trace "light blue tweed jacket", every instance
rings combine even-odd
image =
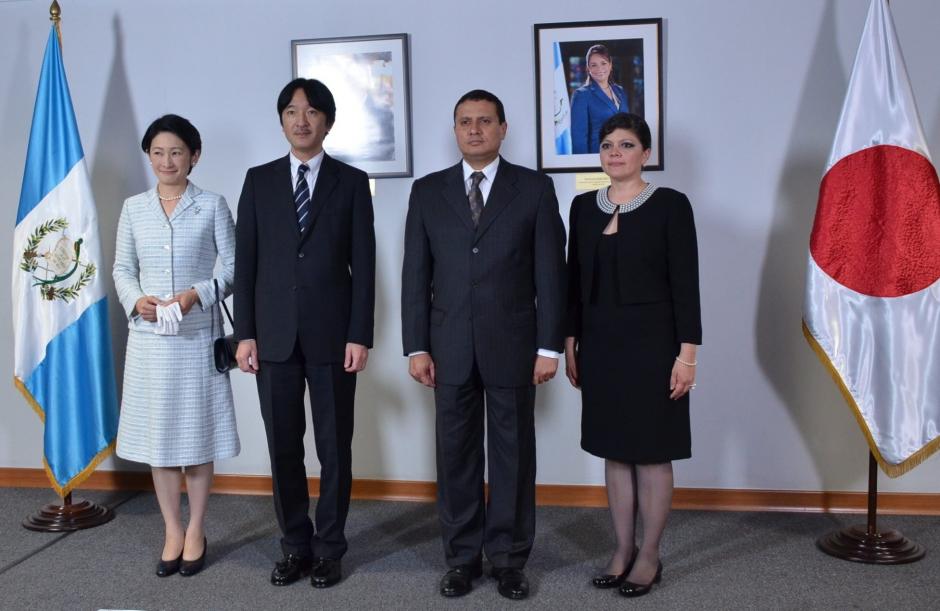
[[[118,225],[113,276],[118,297],[129,320],[129,329],[152,332],[154,324],[143,320],[135,311],[136,301],[147,294],[163,299],[190,288],[196,288],[202,307],[193,307],[180,324],[180,335],[211,327],[211,307],[216,310],[216,334],[218,327],[219,315],[212,278],[218,281],[220,295],[223,299],[231,293],[234,271],[235,230],[231,212],[224,198],[217,194],[202,190],[190,182],[180,201],[169,218],[164,214],[155,188],[125,200]],[[213,276],[217,258],[221,264],[217,274]]]

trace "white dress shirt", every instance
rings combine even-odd
[[[480,182],[479,186],[482,196],[484,207],[487,200],[498,169],[500,159],[497,155],[496,159],[482,169],[485,178]],[[464,160],[462,163],[465,187],[465,192],[469,195],[472,183],[471,174],[476,171]]]
[[[308,161],[304,162],[297,158],[291,150],[289,157],[291,172],[292,189],[296,191],[297,183],[297,175],[299,166],[305,162],[309,169],[305,176],[308,186],[310,196],[312,201],[313,192],[324,155],[324,151],[323,150]]]

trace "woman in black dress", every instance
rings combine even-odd
[[[568,260],[569,290],[569,317],[566,344],[566,372],[571,383],[582,391],[582,449],[604,459],[608,498],[617,544],[604,574],[595,576],[592,583],[599,588],[619,587],[624,596],[643,596],[661,579],[660,541],[670,507],[673,487],[672,460],[691,457],[688,392],[694,387],[697,345],[701,343],[701,333],[696,236],[691,206],[684,193],[646,183],[640,173],[650,154],[651,138],[648,124],[639,116],[620,112],[602,124],[600,154],[601,166],[611,180],[611,187],[579,195],[573,200],[570,213]],[[636,506],[644,524],[640,548],[635,545]]]

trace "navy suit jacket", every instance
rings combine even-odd
[[[572,148],[573,154],[599,153],[599,129],[607,119],[617,112],[628,112],[627,96],[624,90],[620,85],[612,84],[611,88],[620,103],[619,110],[601,88],[592,80],[590,84],[578,88],[572,96],[571,105],[571,128]]]
[[[414,181],[411,193],[405,231],[405,248],[402,276],[402,315],[404,355],[427,350],[434,361],[437,382],[456,386],[468,381],[475,361],[485,385],[516,387],[530,385],[538,347],[562,351],[566,285],[564,254],[565,232],[551,178],[501,159],[477,229],[472,223],[461,163]]]
[[[299,340],[308,363],[343,362],[346,342],[372,347],[374,319],[375,245],[372,204],[367,174],[324,154],[311,199],[310,224],[303,235],[299,232],[293,194],[289,156],[248,170],[238,205],[234,283],[235,339],[257,339],[260,360],[280,362],[288,359]]]

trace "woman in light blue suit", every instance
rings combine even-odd
[[[141,142],[158,182],[155,188],[126,199],[119,220],[113,275],[117,293],[129,323],[122,402],[116,451],[119,457],[150,465],[156,494],[165,525],[165,544],[156,572],[161,578],[172,574],[193,575],[203,568],[207,548],[203,523],[216,461],[237,455],[240,449],[229,377],[215,371],[211,343],[218,334],[219,313],[217,299],[229,295],[233,283],[235,242],[232,216],[224,197],[197,188],[187,177],[201,154],[201,138],[192,123],[176,115],[166,115],[151,123]],[[181,486],[185,477],[189,504],[190,521],[184,530],[180,508]],[[181,315],[168,325],[157,322],[167,308]]]
[[[576,90],[572,96],[571,105],[571,126],[572,148],[574,154],[598,154],[600,142],[598,135],[600,128],[607,119],[619,112],[628,112],[627,95],[623,88],[610,80],[612,64],[609,50],[603,44],[595,44],[586,52],[586,61],[589,74],[584,85]]]

